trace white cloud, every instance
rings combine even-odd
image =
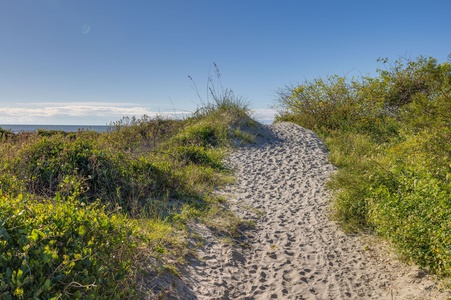
[[[112,121],[118,120],[126,116],[139,116],[146,115],[153,116],[160,115],[181,116],[189,114],[189,112],[173,111],[167,111],[163,112],[153,111],[147,108],[132,104],[104,103],[91,102],[87,103],[35,103],[18,105],[16,106],[0,107],[0,124],[42,124],[69,125],[73,124],[78,125],[105,125]]]
[[[0,124],[14,124],[61,125],[105,125],[118,120],[126,116],[140,116],[145,115],[152,116],[161,115],[159,116],[181,117],[190,115],[190,111],[154,111],[142,106],[131,103],[86,102],[56,103],[36,103],[20,104],[0,107]],[[252,109],[252,116],[261,123],[272,123],[276,112],[272,109]]]

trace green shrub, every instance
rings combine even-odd
[[[434,271],[443,275],[451,275],[451,248],[449,242],[451,227],[449,220],[451,216],[451,204],[449,200],[451,196],[451,147],[449,143],[451,135],[449,130],[439,132],[427,130],[415,135],[406,136],[404,141],[387,149],[384,159],[385,169],[378,169],[377,174],[378,180],[370,187],[369,204],[370,220],[378,232],[393,240],[402,253],[413,259],[421,265],[430,267]]]
[[[159,146],[178,132],[183,125],[182,120],[177,120],[165,119],[158,116],[154,118],[145,115],[140,118],[132,117],[126,117],[116,122],[110,123],[110,130],[108,134],[102,136],[106,145],[120,151],[132,153],[137,156],[142,155],[151,151],[157,151]]]
[[[115,193],[117,184],[123,180],[125,157],[119,153],[109,153],[98,148],[94,140],[83,136],[73,139],[57,134],[49,136],[40,137],[23,145],[10,168],[10,172],[15,172],[18,179],[25,183],[27,192],[46,197],[54,197],[58,191],[68,195],[73,191],[67,178],[76,178],[84,198],[90,201],[100,198],[106,201],[111,201],[115,198],[111,193]]]
[[[0,142],[5,142],[14,137],[14,133],[10,130],[6,130],[0,127]]]
[[[133,253],[138,245],[138,228],[136,223],[117,214],[108,214],[97,204],[85,204],[69,199],[60,199],[37,201],[29,196],[20,196],[13,198],[1,195],[0,202],[0,294],[2,299],[29,299],[33,298],[46,299],[70,298],[95,299],[119,298],[124,292],[121,287],[124,283],[124,279],[129,273]]]
[[[191,145],[205,147],[214,147],[219,146],[220,142],[224,143],[227,139],[227,133],[226,129],[223,124],[220,123],[214,124],[218,126],[211,126],[214,125],[210,122],[203,121],[205,122],[195,122],[192,124],[190,124],[175,137],[174,138],[174,142],[181,145]]]
[[[383,70],[379,68],[380,82],[385,82],[384,96],[386,107],[393,111],[405,106],[413,102],[415,97],[422,95],[434,97],[446,84],[449,84],[450,76],[450,64],[446,63],[439,65],[436,59],[432,58],[419,57],[415,60],[400,59],[391,64],[387,59],[378,59],[387,65]]]
[[[193,145],[189,145],[187,146],[179,146],[174,149],[174,155],[177,155],[177,159],[185,163],[189,164],[193,164],[205,166],[209,166],[219,170],[224,168],[223,165],[222,160],[224,156],[223,152],[216,149]]]
[[[330,160],[339,168],[339,172],[334,173],[331,180],[327,183],[329,187],[336,191],[333,206],[333,213],[335,217],[345,229],[352,231],[358,229],[370,227],[368,219],[367,194],[368,196],[368,184],[372,179],[371,175],[373,170],[379,166],[373,161],[377,155],[374,144],[368,136],[361,134],[336,132],[325,140],[330,150]]]

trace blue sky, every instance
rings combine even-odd
[[[272,114],[269,108],[274,102],[277,90],[286,86],[334,74],[351,76],[374,75],[377,68],[382,66],[376,61],[380,56],[395,59],[402,57],[431,56],[444,63],[451,52],[451,0],[407,1],[365,1],[223,0],[128,0],[0,0],[0,124],[64,124],[103,125],[127,115],[162,114],[178,115],[194,110],[201,102],[193,88],[193,81],[205,101],[208,77],[213,74],[213,62],[220,68],[222,85],[250,102],[257,118],[267,122]]]

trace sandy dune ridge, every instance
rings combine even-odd
[[[236,172],[238,179],[235,185],[231,185],[219,192],[228,198],[229,208],[239,217],[255,221],[255,228],[245,232],[247,248],[218,239],[207,228],[197,227],[205,240],[205,244],[198,252],[198,260],[193,260],[181,277],[184,286],[178,288],[176,298],[183,299],[445,299],[451,295],[440,290],[440,285],[422,270],[400,263],[375,238],[345,235],[328,217],[330,197],[324,183],[335,169],[327,159],[327,153],[321,140],[312,132],[291,123],[278,123],[268,126],[262,124],[257,143],[234,150],[227,162]]]

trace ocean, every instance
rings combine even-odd
[[[76,132],[79,130],[92,130],[98,132],[105,132],[111,126],[91,125],[19,125],[3,124],[5,125],[0,124],[0,127],[5,130],[10,130],[15,133],[24,132],[32,132],[36,131],[40,129],[51,130],[60,130],[68,132]]]

